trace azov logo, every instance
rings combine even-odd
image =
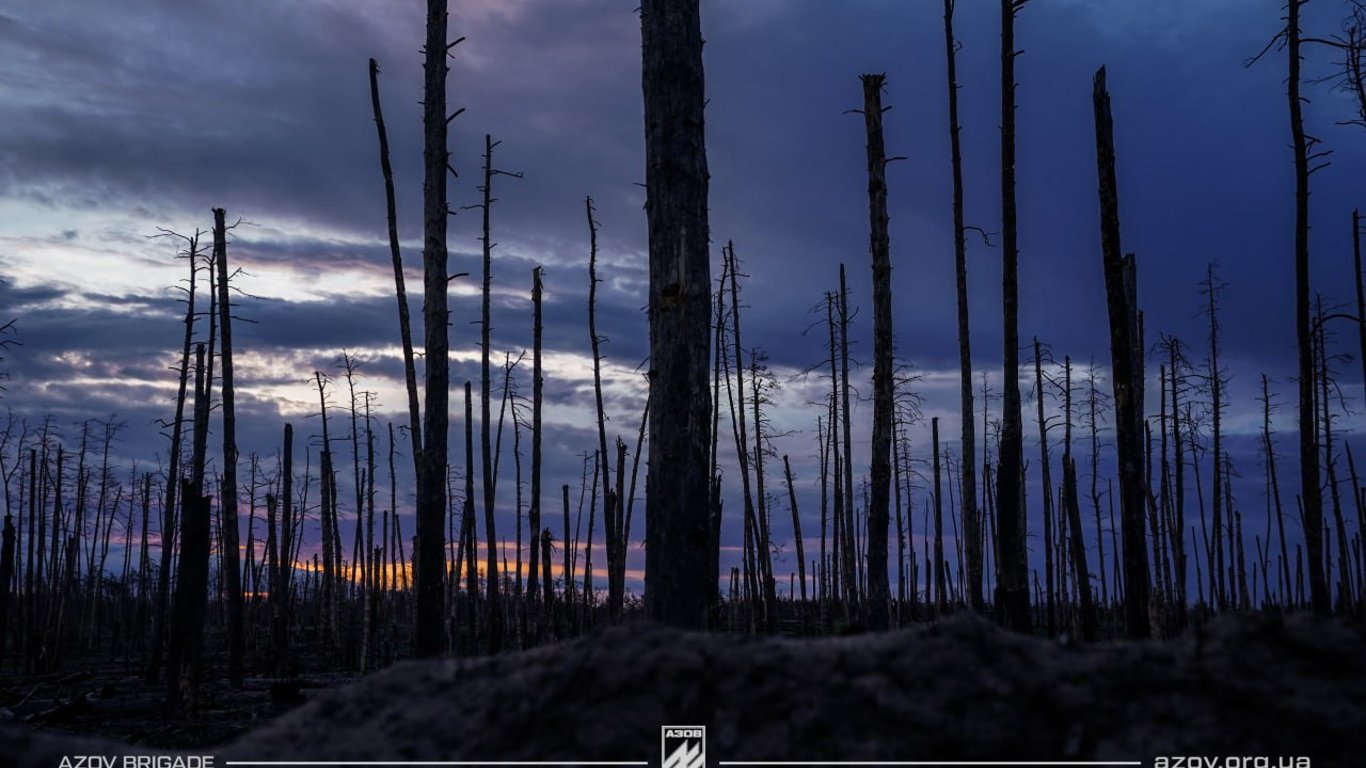
[[[705,726],[663,726],[662,731],[662,768],[706,768],[705,746]]]

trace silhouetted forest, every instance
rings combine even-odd
[[[1260,300],[1228,289],[1213,258],[1190,309],[1205,330],[1184,338],[1144,323],[1144,305],[1172,298],[1147,294],[1137,280],[1143,254],[1125,251],[1116,126],[1130,111],[1099,68],[1092,95],[1101,263],[1109,349],[1054,349],[1020,322],[1020,305],[1050,299],[1021,291],[1016,166],[1018,20],[1033,0],[1000,0],[1000,49],[964,51],[955,34],[955,0],[942,2],[950,149],[953,250],[917,248],[917,257],[952,263],[957,327],[957,411],[925,410],[905,354],[916,337],[890,279],[900,253],[887,227],[899,180],[886,75],[850,73],[848,98],[865,133],[868,260],[831,264],[815,317],[795,307],[790,322],[810,326],[806,418],[815,431],[789,435],[771,417],[780,380],[746,319],[747,297],[765,288],[745,271],[744,247],[710,228],[701,15],[698,0],[643,0],[640,8],[648,262],[649,359],[639,369],[639,412],[630,422],[607,415],[599,317],[599,201],[581,196],[587,285],[569,285],[542,271],[498,276],[530,300],[516,332],[524,347],[502,353],[492,337],[499,196],[528,181],[499,163],[496,135],[476,147],[452,147],[448,73],[461,67],[460,17],[442,0],[428,0],[423,54],[421,254],[401,240],[397,189],[418,184],[391,166],[389,132],[418,127],[386,125],[381,64],[369,59],[368,81],[395,296],[392,343],[402,347],[406,413],[387,419],[352,354],[311,377],[309,422],[272,424],[278,443],[242,445],[234,333],[252,320],[234,257],[234,212],[215,207],[202,228],[158,233],[180,249],[180,343],[166,377],[176,396],[164,403],[165,461],[119,464],[116,444],[131,426],[114,415],[73,424],[11,410],[0,428],[5,511],[0,567],[0,706],[32,725],[60,724],[91,710],[83,688],[136,677],[141,702],[110,713],[192,720],[242,690],[288,705],[301,686],[331,685],[411,657],[496,654],[546,645],[636,618],[716,633],[810,636],[888,630],[972,611],[1018,633],[1090,640],[1169,638],[1222,612],[1366,615],[1366,491],[1343,420],[1350,411],[1343,388],[1366,379],[1366,324],[1360,219],[1310,215],[1314,178],[1329,156],[1303,106],[1312,93],[1348,96],[1340,121],[1366,128],[1366,4],[1346,0],[1339,28],[1305,29],[1299,0],[1288,0],[1280,30],[1247,66],[1283,68],[1293,186],[1277,198],[1293,209],[1294,317],[1296,348],[1294,395],[1261,375],[1257,403],[1232,402],[1222,347],[1226,304]],[[585,295],[592,388],[561,392],[544,364],[544,291]],[[965,55],[1000,59],[999,146],[960,142],[958,65]],[[547,470],[546,418],[567,397],[594,416],[573,477]],[[999,157],[1001,220],[972,225],[964,209],[964,155]],[[1226,418],[1260,414],[1260,462],[1235,462],[1226,442]],[[478,229],[481,273],[450,273],[449,227]],[[23,366],[24,319],[0,312],[0,367]],[[1003,306],[972,300],[968,272],[998,272]],[[1351,227],[1352,252],[1316,251],[1310,230]],[[989,370],[973,355],[972,332],[988,326],[1003,333]],[[1235,477],[1265,483],[1265,510],[1233,493]],[[453,302],[478,302],[477,328],[449,322]],[[453,377],[452,357],[474,350],[478,380]],[[459,208],[447,192],[451,184],[475,185],[480,202]],[[1310,284],[1310,258],[1330,266],[1336,286]],[[845,273],[871,269],[871,294],[854,294]],[[1329,83],[1303,76],[1305,59],[1334,68]],[[872,340],[866,368],[850,349],[856,333]],[[1294,412],[1296,431],[1277,434],[1275,412]],[[409,294],[404,267],[420,264],[423,283]],[[929,444],[911,444],[912,425],[929,425]]]

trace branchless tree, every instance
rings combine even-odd
[[[981,539],[974,533],[981,529],[976,486],[976,438],[973,411],[972,370],[967,279],[963,178],[960,128],[958,114],[957,52],[960,45],[955,37],[953,23],[956,0],[944,0],[944,7],[952,177],[953,181],[953,212],[957,313],[960,372],[960,445],[962,481],[962,506],[963,528],[967,535],[964,548],[967,571],[966,591],[970,607],[975,611],[984,611],[982,552]]]
[[[1122,559],[1125,586],[1124,609],[1127,635],[1132,638],[1144,638],[1150,636],[1149,605],[1149,584],[1144,513],[1147,502],[1143,442],[1143,392],[1141,319],[1137,304],[1137,284],[1134,255],[1122,256],[1112,120],[1104,67],[1093,78],[1093,95],[1097,148],[1102,247],[1110,330],[1112,374],[1121,493]]]
[[[890,162],[886,155],[882,124],[883,107],[881,97],[885,82],[885,74],[864,74],[861,79],[863,87],[870,221],[870,247],[872,263],[874,318],[874,369],[873,374],[874,406],[871,453],[871,490],[868,514],[867,560],[868,578],[868,624],[871,629],[884,630],[890,627],[887,556],[892,472],[891,453],[893,430],[893,346],[891,272],[887,206],[886,166]]]
[[[649,294],[651,411],[646,495],[648,506],[645,599],[648,616],[668,624],[693,628],[707,627],[716,574],[710,572],[709,497],[709,439],[710,393],[707,386],[709,347],[710,279],[707,166],[704,133],[704,81],[699,0],[644,0],[641,5],[642,41],[642,79],[646,149],[646,205],[649,234],[650,289]]]
[[[1016,205],[1015,138],[1015,58],[1018,54],[1014,40],[1015,17],[1029,0],[1001,0],[1001,138],[1004,353],[1003,358],[1003,408],[996,495],[998,555],[997,603],[1004,626],[1017,632],[1028,633],[1030,629],[1028,574],[1023,479],[1023,449],[1019,379],[1018,285],[1018,243]]]
[[[454,115],[446,114],[447,55],[458,41],[447,43],[447,0],[428,0],[424,70],[424,251],[424,344],[425,358],[422,469],[418,474],[416,567],[417,605],[413,652],[420,657],[434,656],[442,650],[444,639],[443,595],[445,571],[444,527],[446,508],[447,433],[449,420],[449,362],[447,244],[447,222],[450,212],[447,200],[447,173],[452,171],[447,146],[447,128]]]

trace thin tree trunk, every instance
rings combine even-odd
[[[1143,516],[1146,497],[1142,436],[1143,421],[1140,324],[1134,261],[1132,254],[1122,258],[1120,236],[1113,132],[1108,91],[1105,86],[1105,71],[1103,67],[1095,74],[1093,95],[1097,142],[1103,251],[1109,313],[1117,443],[1121,485],[1121,513],[1124,545],[1122,558],[1124,569],[1126,633],[1133,640],[1150,636],[1148,566],[1145,545],[1145,521]]]
[[[853,488],[851,410],[850,403],[848,333],[849,314],[847,303],[847,286],[844,264],[841,262],[839,273],[840,287],[838,298],[840,349],[840,378],[841,402],[840,415],[842,419],[844,448],[843,459],[843,535],[844,575],[847,609],[852,619],[857,621],[861,616],[861,598],[857,573],[858,556],[854,515],[854,493]]]
[[[423,465],[422,459],[420,411],[409,310],[401,252],[398,239],[396,205],[392,169],[390,164],[388,140],[382,113],[378,85],[378,63],[371,57],[369,64],[372,109],[377,130],[380,153],[381,170],[384,178],[389,241],[395,282],[401,340],[403,348],[406,391],[408,400],[409,426],[415,475],[421,485],[420,476]]]
[[[619,592],[616,574],[620,549],[618,540],[620,533],[617,513],[619,502],[610,491],[609,460],[605,427],[606,418],[602,393],[600,337],[597,331],[596,319],[597,267],[597,223],[595,219],[592,198],[588,197],[585,202],[586,214],[590,235],[588,313],[589,334],[593,358],[593,380],[599,443],[598,456],[599,465],[598,470],[602,478],[604,533],[606,545],[609,591],[609,610],[614,619],[620,614],[624,592]]]
[[[941,617],[948,611],[946,584],[946,564],[944,554],[943,512],[942,497],[942,475],[940,467],[940,455],[938,417],[933,417],[931,421],[932,427],[932,463],[934,506],[934,560],[933,569],[937,612]]]
[[[870,220],[870,248],[872,260],[874,316],[874,409],[872,430],[870,506],[868,512],[868,624],[872,630],[886,630],[890,625],[888,606],[890,595],[887,565],[893,419],[893,346],[891,273],[887,207],[886,156],[883,137],[881,92],[885,84],[885,76],[880,74],[862,75],[865,125],[867,136],[867,161]]]
[[[237,468],[238,452],[235,435],[234,372],[229,274],[226,255],[225,210],[217,207],[214,211],[214,255],[218,276],[217,287],[222,369],[221,397],[223,440],[222,494],[220,500],[221,527],[224,543],[223,561],[228,603],[228,637],[229,653],[228,676],[231,686],[240,687],[243,679],[243,600],[241,585],[238,540],[237,495]]]
[[[198,232],[189,242],[190,275],[186,298],[185,332],[179,374],[175,416],[173,420],[168,463],[166,492],[163,510],[163,523],[160,537],[161,553],[153,618],[152,643],[143,680],[150,685],[158,683],[165,639],[165,622],[170,594],[170,576],[176,539],[177,504],[185,404],[187,395],[195,310]]]
[[[973,412],[972,367],[968,302],[963,178],[960,128],[958,116],[958,91],[956,59],[958,44],[954,34],[953,19],[956,0],[944,0],[944,7],[951,153],[958,336],[960,373],[961,432],[960,445],[963,494],[962,501],[963,528],[967,534],[964,550],[967,562],[967,592],[971,609],[978,612],[984,611],[982,550],[980,538],[973,533],[981,529],[976,486],[976,439]]]
[[[1023,500],[1023,448],[1019,383],[1018,276],[1015,155],[1015,61],[1014,24],[1016,14],[1024,6],[1024,0],[1001,0],[1001,141],[1004,352],[1003,356],[1004,388],[1002,431],[1000,441],[1000,467],[997,477],[997,531],[999,554],[998,562],[997,601],[1004,627],[1026,634],[1031,630],[1026,539],[1026,512]]]
[[[496,481],[491,443],[491,407],[490,356],[491,256],[493,245],[491,238],[491,206],[493,199],[491,193],[493,140],[486,133],[482,194],[482,272],[480,396],[481,422],[480,430],[483,503],[486,531],[486,592],[487,627],[491,653],[500,652],[502,645],[502,615],[499,596],[494,507],[496,492]]]
[[[538,266],[533,269],[532,301],[533,305],[533,386],[530,508],[528,512],[529,527],[531,534],[531,547],[529,571],[529,599],[534,607],[538,599],[538,575],[543,566],[549,573],[550,565],[548,561],[541,565],[539,540],[542,530],[541,513],[542,455],[542,409],[543,387],[542,362],[542,334],[543,330],[542,309],[543,294],[542,279],[542,268]],[[546,592],[545,599],[551,596]]]
[[[798,575],[800,583],[801,600],[804,608],[807,601],[807,596],[805,556],[801,525],[789,457],[785,454],[783,458],[785,475],[789,494],[789,502],[793,518],[794,542],[797,557]]]
[[[1303,508],[1303,524],[1311,598],[1314,612],[1328,615],[1331,609],[1329,591],[1323,572],[1323,508],[1313,399],[1315,389],[1309,289],[1309,188],[1311,139],[1306,134],[1302,112],[1300,7],[1308,0],[1288,0],[1285,34],[1288,63],[1287,94],[1294,155],[1295,191],[1295,304],[1298,357],[1298,415],[1301,492]]]

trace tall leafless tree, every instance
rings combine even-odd
[[[885,85],[885,74],[865,74],[861,78],[863,88],[870,220],[870,247],[872,262],[874,318],[874,369],[873,373],[874,407],[872,431],[870,506],[868,512],[867,564],[868,574],[868,624],[871,629],[884,630],[890,627],[889,606],[890,593],[887,567],[890,493],[892,476],[891,457],[893,426],[893,346],[891,272],[887,206],[886,167],[888,163],[883,134],[881,93]]]
[[[1117,448],[1119,459],[1126,633],[1132,638],[1144,638],[1150,635],[1149,604],[1149,583],[1144,512],[1147,503],[1143,443],[1143,388],[1141,322],[1138,308],[1134,255],[1122,256],[1113,135],[1113,125],[1104,66],[1094,76],[1093,97],[1097,146],[1102,245],[1109,317]]]
[[[999,453],[1000,465],[997,475],[997,526],[998,556],[997,603],[1004,626],[1015,631],[1025,633],[1030,631],[1028,572],[1023,482],[1023,447],[1019,377],[1018,284],[1018,249],[1015,156],[1015,59],[1018,54],[1014,40],[1015,17],[1029,0],[1001,0],[1001,140],[1004,351],[1003,360],[1003,414]]]
[[[967,281],[965,216],[960,126],[958,116],[957,54],[959,44],[955,36],[953,22],[956,0],[944,0],[944,7],[953,198],[954,241],[960,376],[960,445],[962,481],[962,506],[963,528],[967,535],[964,548],[967,571],[966,591],[970,607],[975,611],[984,611],[982,553],[980,537],[974,533],[981,529],[976,486],[976,438],[973,414],[972,368]]]
[[[677,627],[706,628],[717,575],[710,572],[708,429],[711,404],[707,383],[709,350],[710,276],[707,166],[704,127],[704,77],[699,0],[643,0],[641,7],[647,206],[650,264],[651,411],[646,495],[648,502],[645,601],[649,616]]]
[[[447,0],[428,0],[424,70],[424,251],[424,343],[425,359],[422,463],[417,494],[417,606],[413,650],[418,657],[431,657],[442,651],[444,636],[443,598],[445,569],[444,525],[446,510],[447,433],[449,421],[449,364],[447,240],[447,222],[450,212],[447,200],[447,174],[451,168],[446,131],[452,117],[446,111],[447,55],[455,43],[447,43]]]

